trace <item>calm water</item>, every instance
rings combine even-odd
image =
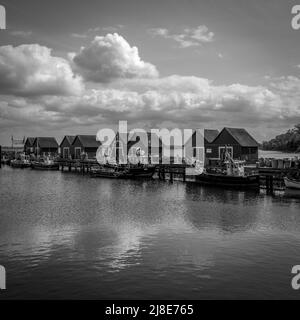
[[[7,291],[0,291],[0,298],[95,298],[156,299],[265,298],[300,298],[300,292],[291,289],[291,267],[300,262],[300,194],[278,194],[272,197],[254,192],[227,191],[177,182],[172,183],[156,181],[128,181],[90,178],[68,173],[52,172],[41,172],[3,167],[0,171],[0,263],[7,269]]]

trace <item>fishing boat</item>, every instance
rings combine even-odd
[[[200,174],[195,176],[195,181],[200,184],[203,184],[216,186],[234,188],[259,188],[259,174],[246,174],[244,168],[245,164],[244,161],[240,161],[234,160],[226,148],[224,163],[227,169],[223,170],[221,169],[209,172],[205,170]]]
[[[31,167],[31,163],[29,159],[25,154],[21,154],[18,159],[11,160],[10,162],[10,166],[14,168],[27,168]]]
[[[122,169],[116,166],[114,167],[108,167],[102,166],[98,168],[92,168],[90,172],[90,176],[96,178],[96,177],[111,178],[116,178],[121,179],[132,178],[132,174],[129,173],[128,170],[124,169]]]
[[[300,191],[300,180],[298,179],[293,178],[289,177],[284,177],[284,181],[286,188],[295,189],[299,189]]]
[[[31,167],[31,165],[30,161],[26,160],[14,159],[16,160],[11,160],[10,162],[10,166],[14,168],[27,168]]]
[[[155,172],[156,168],[156,166],[147,165],[141,164],[137,164],[139,165],[131,166],[128,169],[129,173],[133,175],[134,178],[152,178]]]
[[[39,170],[59,170],[59,164],[52,159],[48,158],[46,158],[39,161],[33,161],[32,164],[32,169]]]

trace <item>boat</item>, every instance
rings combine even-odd
[[[10,162],[10,166],[14,168],[27,168],[31,167],[31,163],[29,159],[25,154],[21,154],[18,159],[11,160]]]
[[[102,166],[98,168],[92,168],[90,172],[90,176],[96,178],[96,177],[111,178],[116,178],[121,179],[132,178],[132,174],[129,173],[128,170],[124,169],[120,169],[122,168],[116,166],[114,167],[108,167]]]
[[[47,158],[40,161],[33,161],[31,167],[32,165],[32,169],[39,170],[59,170],[59,164],[53,160],[49,158]]]
[[[244,161],[233,160],[226,147],[225,152],[225,156],[224,163],[227,169],[216,169],[210,172],[204,169],[202,173],[195,176],[195,181],[200,184],[210,185],[214,186],[234,188],[259,188],[259,174],[252,173],[246,174],[244,169],[245,163]]]
[[[128,171],[131,175],[132,173],[133,178],[152,178],[155,172],[156,168],[156,166],[155,166],[139,164],[137,165],[136,165],[128,167]]]
[[[295,189],[299,189],[300,191],[300,180],[298,179],[293,178],[289,177],[285,176],[287,177],[284,177],[284,181],[286,188]]]
[[[237,176],[222,174],[216,174],[203,172],[202,174],[196,176],[195,181],[202,184],[206,184],[216,186],[226,187],[237,188],[259,188],[259,175]]]
[[[10,162],[10,166],[14,168],[27,168],[31,167],[31,163],[27,160],[22,160],[14,159],[16,160],[11,160]]]
[[[156,166],[154,165],[141,164],[141,163],[133,165],[132,164],[128,165],[122,164],[111,164],[107,163],[103,165],[102,164],[103,168],[109,169],[113,169],[117,171],[122,171],[126,170],[126,173],[132,178],[152,178],[156,170]]]

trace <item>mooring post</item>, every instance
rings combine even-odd
[[[266,187],[267,193],[269,191],[270,187],[269,176],[267,175],[265,176],[266,182]]]
[[[270,186],[270,193],[273,193],[273,177],[271,174],[270,178],[270,182],[269,180]]]
[[[170,167],[169,175],[170,173],[170,182],[173,182],[173,171]]]

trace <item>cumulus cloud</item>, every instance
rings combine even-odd
[[[177,42],[181,48],[185,48],[194,46],[198,46],[202,44],[203,43],[212,42],[214,39],[214,33],[208,30],[208,27],[204,25],[199,25],[198,27],[194,28],[185,28],[182,33],[177,34],[175,33],[171,33],[168,29],[162,28],[155,28],[149,29],[149,33],[154,36],[159,36],[167,39],[171,39]]]
[[[72,58],[74,65],[74,69],[83,76],[86,80],[101,83],[107,83],[116,79],[137,78],[147,78],[158,77],[158,72],[155,66],[150,63],[144,62],[140,57],[137,47],[131,47],[129,43],[121,36],[116,33],[112,34],[108,34],[105,36],[97,36],[88,47],[81,48],[80,52],[76,54],[73,54]]]
[[[35,101],[10,102],[11,116],[18,117],[24,111],[29,118],[38,110],[39,115],[36,119],[43,119],[48,118],[56,123],[62,123],[70,125],[96,125],[116,123],[120,120],[127,120],[134,124],[139,123],[150,124],[154,127],[161,127],[165,122],[180,127],[210,127],[230,125],[234,123],[248,127],[254,127],[262,124],[273,123],[274,119],[288,117],[284,112],[281,99],[269,89],[261,86],[254,87],[237,84],[226,86],[214,86],[212,82],[206,79],[195,77],[186,77],[176,75],[157,79],[130,80],[125,83],[115,83],[114,87],[86,90],[83,95],[70,97],[61,97],[51,96],[41,99],[35,98]]]
[[[100,83],[89,83],[86,87],[82,83],[80,77],[74,76],[69,61],[52,56],[50,49],[36,45],[26,45],[14,48],[10,46],[0,48],[0,127],[8,130],[7,135],[11,128],[21,128],[26,135],[27,127],[41,127],[68,132],[80,132],[76,129],[83,125],[82,132],[90,133],[92,127],[95,133],[100,125],[117,124],[119,120],[128,120],[131,124],[141,127],[161,127],[166,125],[170,127],[203,128],[230,126],[241,126],[262,132],[268,127],[283,125],[288,127],[300,121],[300,79],[293,76],[275,78],[267,77],[265,86],[249,86],[240,84],[216,85],[211,81],[202,77],[174,75],[159,78],[155,67],[142,61],[136,48],[130,46],[124,38],[116,34],[96,38],[89,47],[83,48],[73,59],[74,67],[88,80]],[[145,77],[146,70],[155,70],[151,77]]]
[[[30,45],[22,45],[15,47],[10,45],[0,47],[0,94],[31,95],[68,95],[79,94],[83,88],[81,80],[78,76],[74,76],[73,72],[68,62],[62,58],[52,56],[51,49],[36,44]]]

